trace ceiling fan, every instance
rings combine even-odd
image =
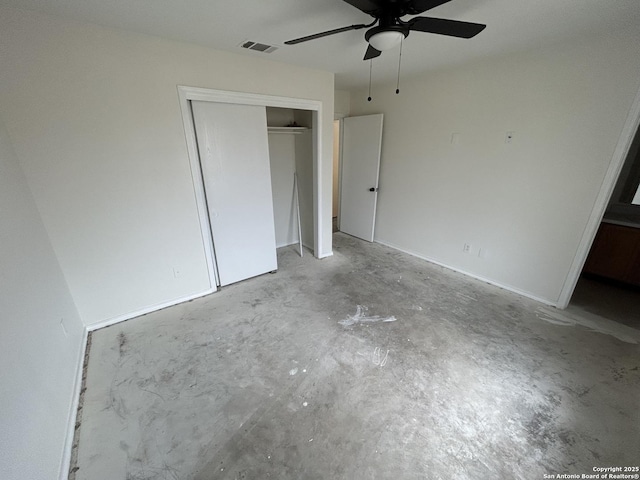
[[[414,17],[405,21],[400,18],[407,15],[418,15],[452,0],[342,0],[376,19],[372,23],[351,25],[283,42],[288,45],[292,45],[347,31],[369,28],[365,34],[365,39],[369,44],[363,59],[368,60],[379,56],[382,51],[388,50],[398,45],[408,36],[411,31],[417,31],[464,38],[472,38],[483,30],[487,25],[452,20],[428,17]]]

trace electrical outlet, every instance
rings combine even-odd
[[[466,243],[465,243],[462,250],[464,254],[465,253],[469,253],[471,249],[471,245]]]
[[[458,145],[460,141],[460,133],[454,132],[451,136],[451,144],[454,145]]]
[[[179,278],[181,277],[181,270],[177,267],[173,267],[173,272],[174,278],[178,279]]]

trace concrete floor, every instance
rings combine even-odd
[[[279,251],[279,271],[224,288],[213,295],[93,332],[80,430],[76,479],[543,479],[545,474],[590,474],[594,467],[638,465],[640,457],[640,330],[574,308],[562,312],[379,245],[336,234],[334,256],[320,261],[308,255],[301,259],[293,248]]]

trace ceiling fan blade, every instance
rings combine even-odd
[[[365,55],[363,59],[365,61],[370,59],[375,58],[381,55],[381,51],[380,51],[369,45],[366,51]]]
[[[343,0],[347,3],[367,14],[371,15],[375,12],[379,11],[382,7],[383,1],[381,0]]]
[[[434,8],[443,4],[452,1],[450,0],[413,0],[407,7],[407,14],[413,15],[420,14],[426,11]]]
[[[474,23],[427,17],[416,17],[407,22],[411,30],[457,37],[462,38],[472,38],[486,28],[486,25]]]
[[[287,41],[283,42],[287,45],[292,45],[308,41],[343,32],[365,28],[370,25],[361,24],[357,24],[327,31]]]

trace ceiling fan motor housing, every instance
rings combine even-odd
[[[393,25],[380,25],[372,28],[368,30],[365,34],[365,40],[369,43],[370,38],[375,35],[379,33],[386,32],[399,32],[403,34],[405,39],[409,34],[410,30],[407,25],[391,24]]]
[[[397,24],[393,25],[379,25],[368,30],[365,34],[365,40],[378,51],[384,51],[393,48],[399,44],[403,38],[407,37],[409,33],[409,27]]]

